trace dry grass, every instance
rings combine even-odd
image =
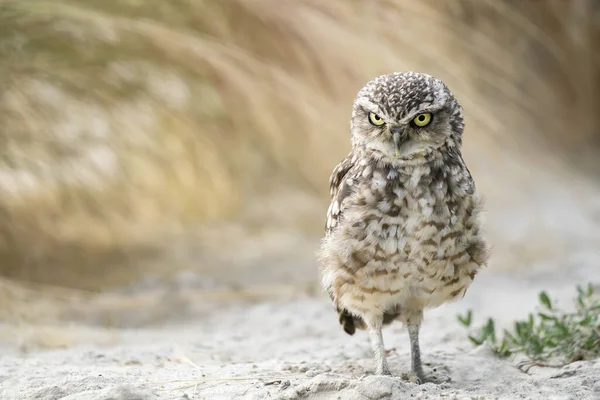
[[[422,70],[442,77],[456,93],[467,111],[468,152],[488,157],[519,148],[549,149],[550,158],[571,162],[569,156],[598,143],[600,122],[600,32],[598,0],[519,2],[491,0],[450,1],[246,0],[106,0],[4,1],[0,1],[0,263],[0,274],[10,277],[90,289],[132,281],[177,239],[201,224],[219,224],[240,218],[245,211],[271,207],[276,218],[252,219],[249,229],[278,224],[309,232],[320,231],[322,208],[306,209],[304,198],[326,198],[328,175],[334,163],[348,151],[347,122],[354,93],[368,78],[395,70]],[[290,189],[307,196],[283,206],[273,199]]]

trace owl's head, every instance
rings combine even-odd
[[[411,72],[401,72],[377,77],[366,84],[357,94],[354,104],[351,123],[352,146],[369,150],[375,157],[391,161],[406,161],[433,153],[445,145],[450,148],[459,148],[464,125],[461,107],[451,92],[441,80],[426,74]]]

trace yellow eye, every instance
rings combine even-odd
[[[416,116],[413,120],[413,122],[416,126],[421,127],[427,126],[431,121],[432,117],[431,113],[424,113]]]
[[[369,120],[372,125],[377,126],[381,126],[385,123],[384,120],[374,113],[370,112],[372,113],[369,113]]]

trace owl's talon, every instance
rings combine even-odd
[[[425,375],[418,375],[413,372],[409,372],[411,373],[406,373],[402,375],[402,379],[406,380],[414,384],[419,385],[426,383],[430,381]]]

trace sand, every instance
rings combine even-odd
[[[393,377],[372,376],[373,364],[367,335],[364,331],[348,337],[339,327],[330,304],[324,296],[299,295],[294,298],[208,308],[201,305],[189,309],[186,317],[176,316],[163,326],[114,330],[98,329],[86,331],[90,342],[53,350],[20,352],[5,339],[4,355],[0,361],[0,399],[62,399],[66,400],[153,399],[401,399],[405,398],[500,399],[600,399],[600,361],[576,362],[562,368],[532,367],[527,374],[516,368],[517,360],[496,358],[486,346],[475,347],[466,338],[466,329],[456,322],[456,314],[472,308],[476,316],[475,326],[490,315],[503,325],[536,309],[538,290],[545,289],[562,305],[568,307],[575,292],[574,285],[591,277],[597,267],[578,263],[555,272],[550,265],[519,275],[484,271],[462,301],[445,305],[427,313],[421,338],[426,370],[438,382],[416,385],[399,377],[409,369],[409,346],[406,331],[399,323],[387,328],[384,335]]]

